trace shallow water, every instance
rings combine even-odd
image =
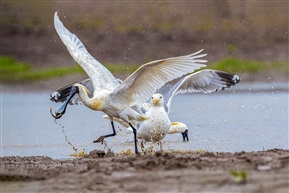
[[[227,151],[231,152],[240,151],[256,151],[265,149],[278,148],[288,149],[288,83],[260,84],[242,84],[238,85],[234,88],[221,92],[209,94],[195,94],[179,95],[175,97],[173,101],[170,115],[171,121],[180,121],[188,125],[190,142],[182,142],[182,138],[181,134],[177,134],[167,135],[163,143],[163,149],[172,149],[195,150],[204,149],[210,151]],[[110,121],[101,118],[104,113],[92,111],[81,105],[73,106],[69,106],[65,115],[55,123],[49,112],[51,106],[55,112],[61,105],[50,102],[48,92],[22,93],[11,93],[3,92],[2,97],[1,143],[1,156],[26,156],[33,155],[48,156],[54,158],[67,158],[74,152],[65,139],[66,134],[68,139],[79,150],[83,148],[88,152],[94,149],[104,149],[104,145],[91,143],[101,135],[111,133]],[[106,140],[108,147],[111,147],[113,152],[119,152],[122,150],[133,149],[133,134],[117,124],[118,136]]]

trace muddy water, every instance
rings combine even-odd
[[[228,152],[243,151],[254,151],[275,148],[279,148],[288,149],[288,83],[277,83],[273,84],[243,84],[228,91],[210,94],[193,94],[177,96],[173,102],[170,115],[171,121],[180,121],[188,125],[190,142],[183,143],[181,134],[168,135],[165,139],[163,145],[163,149],[175,149],[192,150],[205,149],[211,151],[224,151]],[[96,139],[101,135],[111,133],[111,130],[109,121],[101,118],[104,113],[92,111],[81,105],[75,106],[69,106],[65,115],[55,123],[48,110],[51,106],[55,111],[61,105],[49,102],[49,92],[21,93],[9,93],[3,92],[2,97],[1,146],[1,156],[16,155],[22,156],[35,155],[39,155],[48,156],[54,158],[68,158],[73,151],[66,139],[79,150],[84,149],[88,152],[94,149],[104,149],[104,146],[100,144],[93,144],[92,141]],[[133,135],[117,124],[118,135],[113,138],[107,139],[107,145],[115,152],[119,152],[122,150],[133,149]]]

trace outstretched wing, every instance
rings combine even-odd
[[[107,89],[112,90],[118,86],[119,86],[119,84],[115,77],[112,75],[110,71],[106,69],[103,65],[90,55],[83,44],[82,43],[77,37],[77,36],[70,32],[63,24],[60,20],[56,12],[54,16],[54,25],[57,32],[62,41],[66,46],[69,52],[74,59],[84,70],[91,79],[94,90],[96,91],[102,88],[106,88]]]
[[[131,75],[118,87],[109,95],[112,101],[120,101],[131,106],[144,102],[150,97],[162,86],[167,82],[192,72],[195,70],[206,66],[204,63],[208,61],[199,58],[206,56],[206,54],[202,54],[198,55],[202,50],[193,54],[184,56],[176,57],[154,61],[143,65],[136,71]]]
[[[206,69],[186,76],[177,82],[169,91],[164,97],[165,101],[165,108],[167,113],[169,113],[172,100],[175,95],[180,94],[197,92],[208,93],[215,92],[219,90],[223,90],[232,86],[233,86],[240,81],[240,77],[237,75],[227,72],[214,70]]]
[[[56,103],[61,102],[65,102],[70,93],[71,89],[71,87],[76,83],[72,83],[59,89],[55,91],[51,94],[50,95],[50,100],[56,102]],[[93,88],[91,80],[89,78],[84,80],[83,80],[79,82],[76,82],[83,85],[88,89],[90,93],[93,93]],[[74,95],[72,99],[70,100],[69,104],[71,105],[78,104],[82,104],[78,96],[79,95]]]

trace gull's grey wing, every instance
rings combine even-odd
[[[72,83],[55,91],[51,94],[50,95],[50,100],[56,102],[56,103],[61,102],[67,101],[66,100],[70,93],[71,89],[71,87],[76,83]],[[88,77],[88,79],[83,80],[79,82],[76,82],[83,85],[88,89],[90,93],[93,93],[93,86],[91,81]],[[81,104],[81,102],[78,96],[79,95],[74,95],[72,99],[70,100],[69,104],[73,105],[76,104]]]
[[[165,101],[165,109],[167,113],[169,113],[172,100],[175,95],[180,94],[197,92],[208,93],[215,92],[233,86],[240,81],[240,77],[237,75],[228,72],[208,69],[204,70],[202,70],[192,74],[186,76],[177,82],[168,92],[164,97]]]
[[[146,114],[150,108],[150,103],[145,102],[145,103],[138,104],[131,107],[133,109],[140,114]]]

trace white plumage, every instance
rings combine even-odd
[[[154,94],[151,98],[151,104],[149,109],[146,115],[147,115],[148,119],[143,122],[138,130],[138,137],[145,141],[149,141],[154,143],[158,142],[164,138],[169,130],[171,125],[170,119],[164,109],[164,100],[162,95],[160,94]]]
[[[188,129],[187,125],[181,122],[171,122],[171,125],[169,131],[168,129],[168,134],[183,133],[188,130]]]

